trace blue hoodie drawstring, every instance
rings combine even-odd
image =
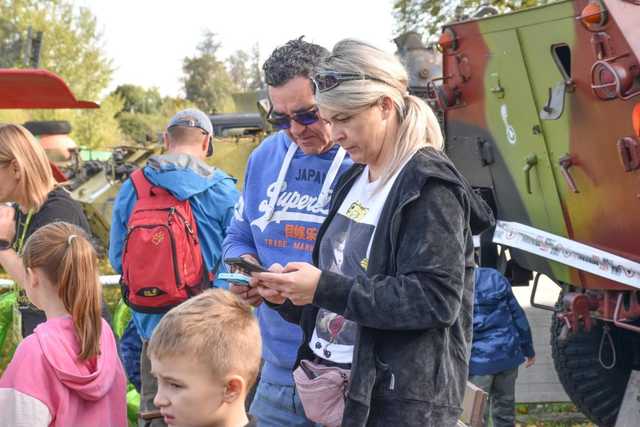
[[[298,147],[294,142],[291,142],[279,172],[274,192],[272,194],[265,212],[265,217],[267,221],[271,220],[275,211],[275,207],[279,196],[282,190],[287,172]],[[336,178],[341,165],[347,152],[340,146],[325,177],[318,199],[318,205],[324,207],[329,200],[329,194],[331,186]]]

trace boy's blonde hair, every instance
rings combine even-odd
[[[0,124],[0,164],[7,164],[14,160],[20,173],[20,179],[18,183],[19,191],[23,200],[19,201],[25,210],[39,210],[46,200],[48,195],[54,188],[56,183],[52,173],[51,166],[44,150],[40,144],[26,128],[16,124]]]
[[[230,374],[242,375],[247,384],[247,389],[251,388],[255,382],[259,371],[261,356],[261,340],[259,328],[250,306],[231,293],[221,289],[210,289],[170,310],[160,321],[151,338],[148,349],[149,355],[160,360],[180,356],[185,356],[209,367],[211,372],[217,379]]]

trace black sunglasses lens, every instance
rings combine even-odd
[[[289,117],[271,117],[267,119],[269,123],[279,130],[289,129],[291,125]]]
[[[340,83],[337,77],[333,75],[317,75],[315,79],[319,91],[322,92],[327,91],[336,87]]]
[[[318,112],[314,110],[306,112],[298,113],[293,116],[293,119],[297,122],[305,126],[311,125],[319,120]]]

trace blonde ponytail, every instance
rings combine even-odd
[[[62,301],[65,308],[71,315],[80,346],[80,352],[78,356],[81,360],[86,360],[98,355],[100,350],[101,320],[101,286],[99,281],[97,256],[93,247],[79,227],[63,222],[54,222],[35,231],[30,237],[25,245],[23,259],[25,267],[41,269],[47,277],[58,289],[58,295]]]

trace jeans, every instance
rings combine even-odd
[[[258,426],[263,427],[315,427],[316,424],[308,420],[305,416],[303,408],[294,386],[280,385],[270,383],[261,379],[257,387],[255,395],[249,413],[257,419]]]
[[[493,417],[493,427],[515,427],[515,385],[518,372],[518,368],[515,368],[490,375],[485,375],[471,376],[468,380],[488,393],[488,400],[485,411],[485,425],[489,426],[489,417]]]

